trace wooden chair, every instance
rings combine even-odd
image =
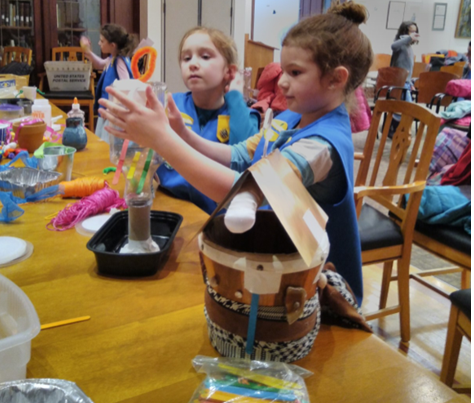
[[[384,67],[388,67],[390,66],[391,56],[390,54],[376,54],[375,53],[373,62],[369,70],[370,71],[376,71]]]
[[[425,63],[421,62],[415,62],[414,65],[412,74],[412,78],[415,79],[419,78],[419,76],[421,73],[429,71],[430,67],[430,64]]]
[[[26,63],[31,66],[32,58],[32,49],[20,47],[5,47],[4,52],[1,63],[2,67],[14,61],[22,63]]]
[[[425,279],[427,277],[459,272],[461,272],[461,288],[464,289],[470,288],[471,258],[471,236],[465,232],[462,228],[457,228],[444,225],[430,225],[417,220],[413,237],[413,241],[417,246],[434,255],[453,264],[455,266],[428,270],[410,274],[410,278],[415,280],[441,295],[445,297],[450,297],[445,291]]]
[[[464,66],[465,65],[459,66],[454,65],[451,65],[447,66],[442,66],[440,69],[441,72],[445,72],[453,74],[457,76],[457,78],[461,78],[463,74]]]
[[[433,98],[436,94],[444,92],[447,84],[451,80],[459,78],[455,75],[450,73],[439,71],[430,71],[428,72],[420,73],[419,79],[415,83],[415,91],[413,91],[415,103],[423,103],[427,105],[431,104]],[[452,101],[447,99],[440,104],[445,107]]]
[[[463,336],[467,337],[471,342],[471,289],[455,291],[449,297],[452,303],[448,325],[448,329],[442,367],[440,376],[440,380],[458,392],[463,393],[471,393],[470,386],[453,387],[455,372],[458,360]]]
[[[426,108],[409,102],[392,100],[379,100],[376,104],[363,153],[355,156],[361,161],[355,183],[355,199],[360,233],[363,265],[383,263],[382,292],[378,311],[366,315],[366,319],[370,320],[396,313],[400,314],[401,337],[403,342],[408,342],[410,338],[409,271],[413,233],[421,197],[423,192],[431,158],[441,119]],[[376,184],[376,179],[381,167],[381,162],[393,114],[401,114],[401,119],[391,141],[389,163],[381,184]],[[398,306],[386,308],[387,295],[394,261],[398,261]],[[380,120],[383,114],[387,114],[380,141],[376,142]],[[371,201],[388,210],[388,215],[363,201],[364,197],[369,197]],[[415,118],[420,124],[412,145],[411,128]],[[404,178],[399,178],[398,174],[402,164],[406,165],[406,173]],[[407,204],[403,207],[402,195],[410,195]],[[372,158],[376,144],[378,148],[374,158]],[[367,180],[370,168],[371,178]],[[420,162],[414,164],[418,157]],[[426,128],[426,136],[422,135]],[[399,200],[393,200],[396,195]]]
[[[404,91],[403,87],[408,76],[408,71],[404,69],[396,67],[384,67],[379,69],[374,89],[374,101],[369,101],[369,106],[373,110],[378,99],[384,98],[389,99],[400,99],[403,91]]]
[[[76,96],[81,106],[88,107],[88,122],[85,122],[89,129],[89,130],[94,131],[94,113],[95,91],[95,87],[94,82],[95,74],[91,73],[90,85],[88,91],[69,91],[47,92],[44,96],[57,106],[70,106]],[[52,49],[52,61],[82,61],[87,62],[84,51],[81,47],[56,47]],[[45,73],[40,73],[40,80],[39,89],[43,91]]]

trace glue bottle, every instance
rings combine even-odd
[[[32,107],[32,117],[42,119],[46,124],[49,128],[51,125],[51,105],[50,105],[48,100],[46,99],[35,99],[33,104]]]
[[[80,109],[80,105],[76,97],[75,97],[72,105],[72,109],[67,113],[67,117],[78,117],[82,118],[82,124],[84,127],[85,113],[85,112]]]

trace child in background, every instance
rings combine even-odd
[[[327,231],[331,246],[328,261],[334,263],[338,272],[348,281],[360,305],[362,298],[362,276],[360,242],[353,196],[353,148],[349,116],[344,103],[346,99],[364,80],[372,62],[373,54],[369,40],[357,26],[368,18],[365,7],[351,2],[333,5],[326,14],[309,17],[295,25],[287,34],[282,44],[281,61],[283,72],[279,85],[287,100],[289,109],[279,115],[278,119],[284,123],[276,141],[271,145],[271,149],[279,149],[288,161],[311,195],[328,214]],[[245,142],[232,146],[207,141],[188,130],[176,117],[176,108],[169,102],[170,120],[152,92],[147,90],[148,109],[126,99],[122,94],[109,87],[108,92],[114,95],[124,106],[103,100],[99,101],[108,109],[101,109],[102,115],[123,130],[107,128],[110,133],[152,148],[174,166],[190,183],[216,201],[222,200],[238,178],[239,174],[262,157],[264,139],[261,133],[250,138]]]
[[[102,53],[109,54],[107,58],[103,59],[96,55],[92,52],[89,39],[85,37],[81,37],[80,41],[81,45],[85,50],[85,57],[90,60],[94,69],[103,71],[96,88],[96,100],[95,109],[99,108],[98,101],[101,98],[108,98],[105,88],[113,83],[117,79],[128,79],[133,77],[130,65],[130,57],[137,44],[137,39],[135,35],[128,34],[122,26],[115,24],[107,24],[101,27],[99,44]],[[104,130],[105,120],[100,116],[95,129],[95,134],[103,140],[108,142],[108,133]]]
[[[242,94],[243,88],[242,78],[237,74],[237,49],[234,41],[219,30],[203,27],[195,27],[186,32],[179,45],[179,60],[183,82],[190,92],[173,94],[173,98],[185,122],[186,126],[205,139],[215,142],[233,144],[245,140],[259,131],[260,117],[258,113],[247,108]],[[217,206],[215,202],[192,186],[171,165],[164,163],[158,170],[160,185],[178,198],[191,201],[210,215]]]
[[[408,74],[404,88],[408,89],[402,94],[402,99],[410,102],[412,101],[411,92],[414,88],[411,81],[414,64],[414,53],[411,45],[418,43],[420,38],[418,27],[416,23],[412,21],[406,21],[401,24],[399,28],[394,41],[391,46],[392,51],[391,66],[402,68],[408,71]],[[400,115],[394,115],[391,124],[389,136],[391,139],[398,126],[400,119]]]

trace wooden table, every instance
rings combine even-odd
[[[173,199],[158,191],[152,208],[180,213],[184,218],[165,268],[152,277],[127,279],[100,276],[97,272],[94,254],[86,249],[87,238],[72,230],[61,232],[47,231],[45,217],[63,208],[69,202],[60,199],[24,205],[25,214],[13,223],[0,225],[0,233],[28,240],[34,245],[34,254],[23,262],[0,270],[3,274],[21,287],[33,302],[42,324],[88,315],[89,321],[42,331],[32,342],[32,353],[28,368],[28,377],[66,379],[77,383],[95,403],[122,402],[149,402],[186,403],[203,378],[192,368],[191,361],[196,355],[219,356],[210,344],[203,312],[204,290],[198,257],[196,241],[189,243],[192,236],[199,230],[207,215],[190,203]],[[315,374],[306,381],[313,402],[461,402],[470,400],[453,392],[428,371],[413,363],[373,335],[364,332],[323,325],[310,355],[297,363]],[[102,169],[109,166],[108,145],[90,133],[86,149],[77,153],[74,160],[73,174],[102,175]],[[123,181],[116,187],[123,190]]]

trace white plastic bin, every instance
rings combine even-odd
[[[22,379],[26,378],[26,367],[31,355],[31,340],[39,334],[40,330],[40,324],[38,316],[33,305],[25,293],[16,285],[5,277],[0,274],[0,382]]]
[[[47,75],[50,91],[89,91],[91,72],[92,67],[91,63],[86,63],[79,61],[75,62],[61,61],[49,61],[44,63],[44,65]]]

